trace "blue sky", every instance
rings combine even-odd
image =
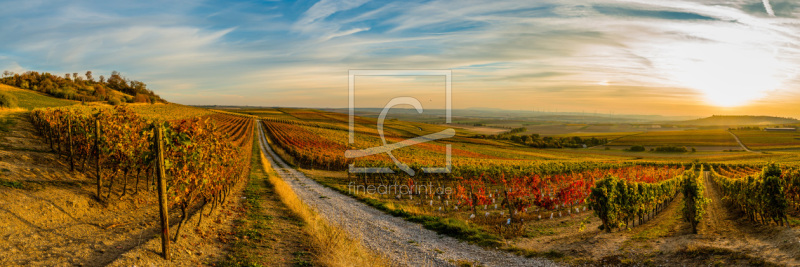
[[[170,1],[118,1],[4,1],[0,14],[0,69],[18,72],[33,70],[58,73],[94,71],[95,76],[117,70],[144,83],[170,101],[187,104],[223,104],[283,106],[338,107],[347,106],[347,69],[453,69],[455,108],[482,107],[521,109],[597,110],[601,112],[691,115],[700,114],[749,113],[795,116],[800,99],[800,18],[800,5],[794,1],[720,1],[641,0],[619,1],[321,1]],[[378,99],[362,102],[369,106],[383,106]]]

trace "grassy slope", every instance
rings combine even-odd
[[[2,84],[0,84],[0,91],[9,93],[18,99],[18,104],[20,108],[29,109],[44,107],[56,107],[73,105],[81,102],[76,101],[54,98],[31,90],[27,90]]]

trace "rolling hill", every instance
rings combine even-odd
[[[779,125],[800,123],[800,120],[792,118],[788,118],[768,116],[748,116],[744,115],[738,116],[729,116],[715,115],[710,117],[672,123],[676,125],[714,126],[729,126],[752,125]]]

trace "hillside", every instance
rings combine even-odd
[[[773,125],[792,124],[799,123],[800,121],[793,118],[788,118],[768,116],[727,116],[715,115],[710,117],[692,120],[678,122],[672,123],[678,125],[712,126],[727,126],[750,125]]]
[[[251,156],[259,151],[252,149],[253,120],[177,104],[154,104],[134,103],[115,106],[56,98],[41,92],[0,84],[0,93],[13,96],[20,108],[0,109],[0,217],[0,229],[4,229],[0,247],[0,266],[45,266],[68,265],[93,266],[197,266],[204,262],[214,263],[226,259],[230,240],[237,237],[234,222],[245,210],[240,200],[246,180],[239,178],[249,174]],[[215,212],[199,203],[189,203],[189,213],[178,211],[176,207],[170,210],[170,231],[180,237],[170,243],[172,262],[165,262],[154,251],[160,252],[158,198],[152,183],[148,183],[151,172],[145,163],[129,167],[137,171],[118,172],[120,162],[143,162],[142,152],[152,151],[148,125],[151,120],[174,121],[168,131],[199,129],[202,121],[202,131],[192,132],[192,147],[196,161],[192,163],[173,159],[168,160],[182,166],[207,166],[191,174],[176,174],[168,170],[170,188],[181,188],[176,181],[183,177],[200,177],[197,173],[213,173],[215,188],[223,188],[228,197],[222,201],[220,191],[211,192],[207,189],[201,193],[215,198]],[[275,236],[281,231],[282,240],[301,241],[302,227],[286,230],[286,226],[297,224],[280,218],[291,218],[278,197],[260,202],[277,208],[269,214],[270,224],[275,230],[260,230],[266,236]],[[296,250],[312,251],[299,241],[278,243],[266,240],[262,243],[270,246],[269,254],[288,259]],[[216,163],[211,158],[198,158],[200,151],[229,162]],[[184,230],[178,233],[178,226],[185,217]],[[98,115],[100,109],[108,116],[84,116],[89,113]],[[128,158],[112,158],[105,155],[124,155]],[[91,139],[96,132],[101,132],[102,138]],[[59,107],[55,109],[29,111],[46,107]],[[98,149],[81,150],[95,144]],[[126,154],[119,149],[138,152]],[[218,143],[208,143],[203,140],[214,140]],[[102,187],[96,183],[101,178]],[[309,256],[298,258],[308,260]]]
[[[66,74],[62,77],[51,73],[30,71],[21,74],[5,71],[0,83],[20,88],[43,93],[56,98],[89,102],[107,102],[111,104],[128,103],[162,103],[166,101],[147,88],[146,84],[140,81],[128,79],[115,71],[107,78],[101,74],[96,81],[91,71],[87,71],[82,77],[78,73]]]
[[[80,103],[76,101],[54,98],[42,93],[30,90],[22,89],[4,84],[0,84],[0,93],[6,93],[16,98],[17,100],[17,104],[19,108],[30,109],[41,107],[54,107],[67,106]]]

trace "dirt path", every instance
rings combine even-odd
[[[708,246],[724,248],[745,253],[751,256],[790,266],[800,266],[800,231],[796,228],[758,225],[749,221],[741,215],[731,209],[723,199],[722,195],[710,180],[709,172],[704,172],[705,195],[712,201],[707,208],[707,213],[698,229]]]
[[[487,250],[477,246],[468,244],[423,228],[419,225],[384,213],[321,185],[289,166],[275,154],[265,138],[261,123],[259,121],[258,128],[262,151],[281,178],[287,181],[296,193],[305,203],[314,208],[324,217],[331,222],[342,227],[353,236],[362,241],[365,246],[383,254],[398,266],[447,266],[465,262],[479,264],[485,266],[555,266],[550,260],[525,258],[499,251]]]
[[[738,136],[729,130],[727,131],[733,136],[736,141],[745,151],[750,152],[758,152],[756,151],[750,150],[747,146],[742,143]]]

